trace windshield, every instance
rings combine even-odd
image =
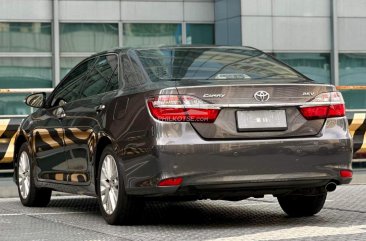
[[[157,49],[145,49],[135,50],[137,55],[140,60],[142,65],[152,81],[171,80],[197,79],[202,80],[210,80],[214,79],[221,80],[231,80],[250,81],[258,79],[268,79],[272,80],[285,79],[302,79],[304,78],[295,71],[258,50],[247,48],[159,48]]]

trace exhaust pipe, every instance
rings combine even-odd
[[[336,190],[336,188],[337,184],[333,182],[329,182],[325,187],[326,191],[328,192],[332,192]]]

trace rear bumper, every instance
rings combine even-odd
[[[139,167],[126,174],[126,190],[128,194],[152,196],[187,195],[193,194],[197,195],[211,193],[240,192],[240,195],[249,194],[255,195],[268,194],[279,194],[287,191],[303,189],[314,187],[324,187],[329,181],[334,181],[339,184],[348,184],[352,179],[340,177],[340,170],[351,170],[352,148],[352,142],[348,132],[345,118],[328,119],[319,137],[311,137],[264,140],[223,140],[207,141],[199,137],[191,125],[187,123],[176,125],[183,129],[170,135],[165,135],[167,126],[176,124],[168,123],[161,124],[163,129],[158,131],[155,145],[152,154],[141,159]],[[172,177],[183,177],[183,183],[178,187],[157,187],[158,181]],[[140,161],[136,160],[135,165]]]

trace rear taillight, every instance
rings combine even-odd
[[[305,105],[300,107],[300,111],[306,120],[322,119],[334,117],[341,117],[345,116],[345,107],[343,98],[340,92],[326,92],[328,93],[323,93],[317,96]]]
[[[161,121],[176,122],[206,122],[211,123],[215,121],[219,113],[220,109],[211,107],[208,103],[198,98],[193,96],[183,95],[160,95],[149,98],[147,102],[151,114],[155,118]]]

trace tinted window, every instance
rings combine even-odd
[[[295,71],[257,49],[245,48],[169,48],[147,49],[141,49],[135,51],[143,66],[152,81],[193,79],[202,80],[218,80],[223,81],[228,79],[242,81],[253,81],[259,79],[266,79],[269,81],[277,81],[283,79],[297,81],[304,78]]]
[[[81,92],[81,96],[82,98],[100,94],[112,89],[118,88],[118,80],[117,67],[118,63],[116,55],[108,55],[100,56],[97,61],[89,75],[88,79],[86,80]],[[111,79],[112,81],[109,86],[108,85],[110,81]]]
[[[109,82],[107,86],[106,92],[118,89],[119,88],[118,67],[118,59],[117,55],[111,55],[107,57],[107,58],[110,64],[114,69],[111,77]]]
[[[80,94],[81,87],[90,70],[93,66],[95,59],[92,59],[85,62],[80,65],[75,69],[71,71],[69,75],[63,80],[57,88],[51,103],[52,106],[59,105],[61,100],[67,103],[76,100],[80,97],[79,92]]]
[[[119,88],[118,79],[118,68],[116,68],[113,73],[111,78],[107,86],[106,91],[106,92],[115,90]]]
[[[138,65],[134,59],[130,59],[126,54],[122,55],[122,70],[123,80],[127,88],[128,87],[134,87],[139,85],[143,83],[143,79],[144,79],[140,69]]]

